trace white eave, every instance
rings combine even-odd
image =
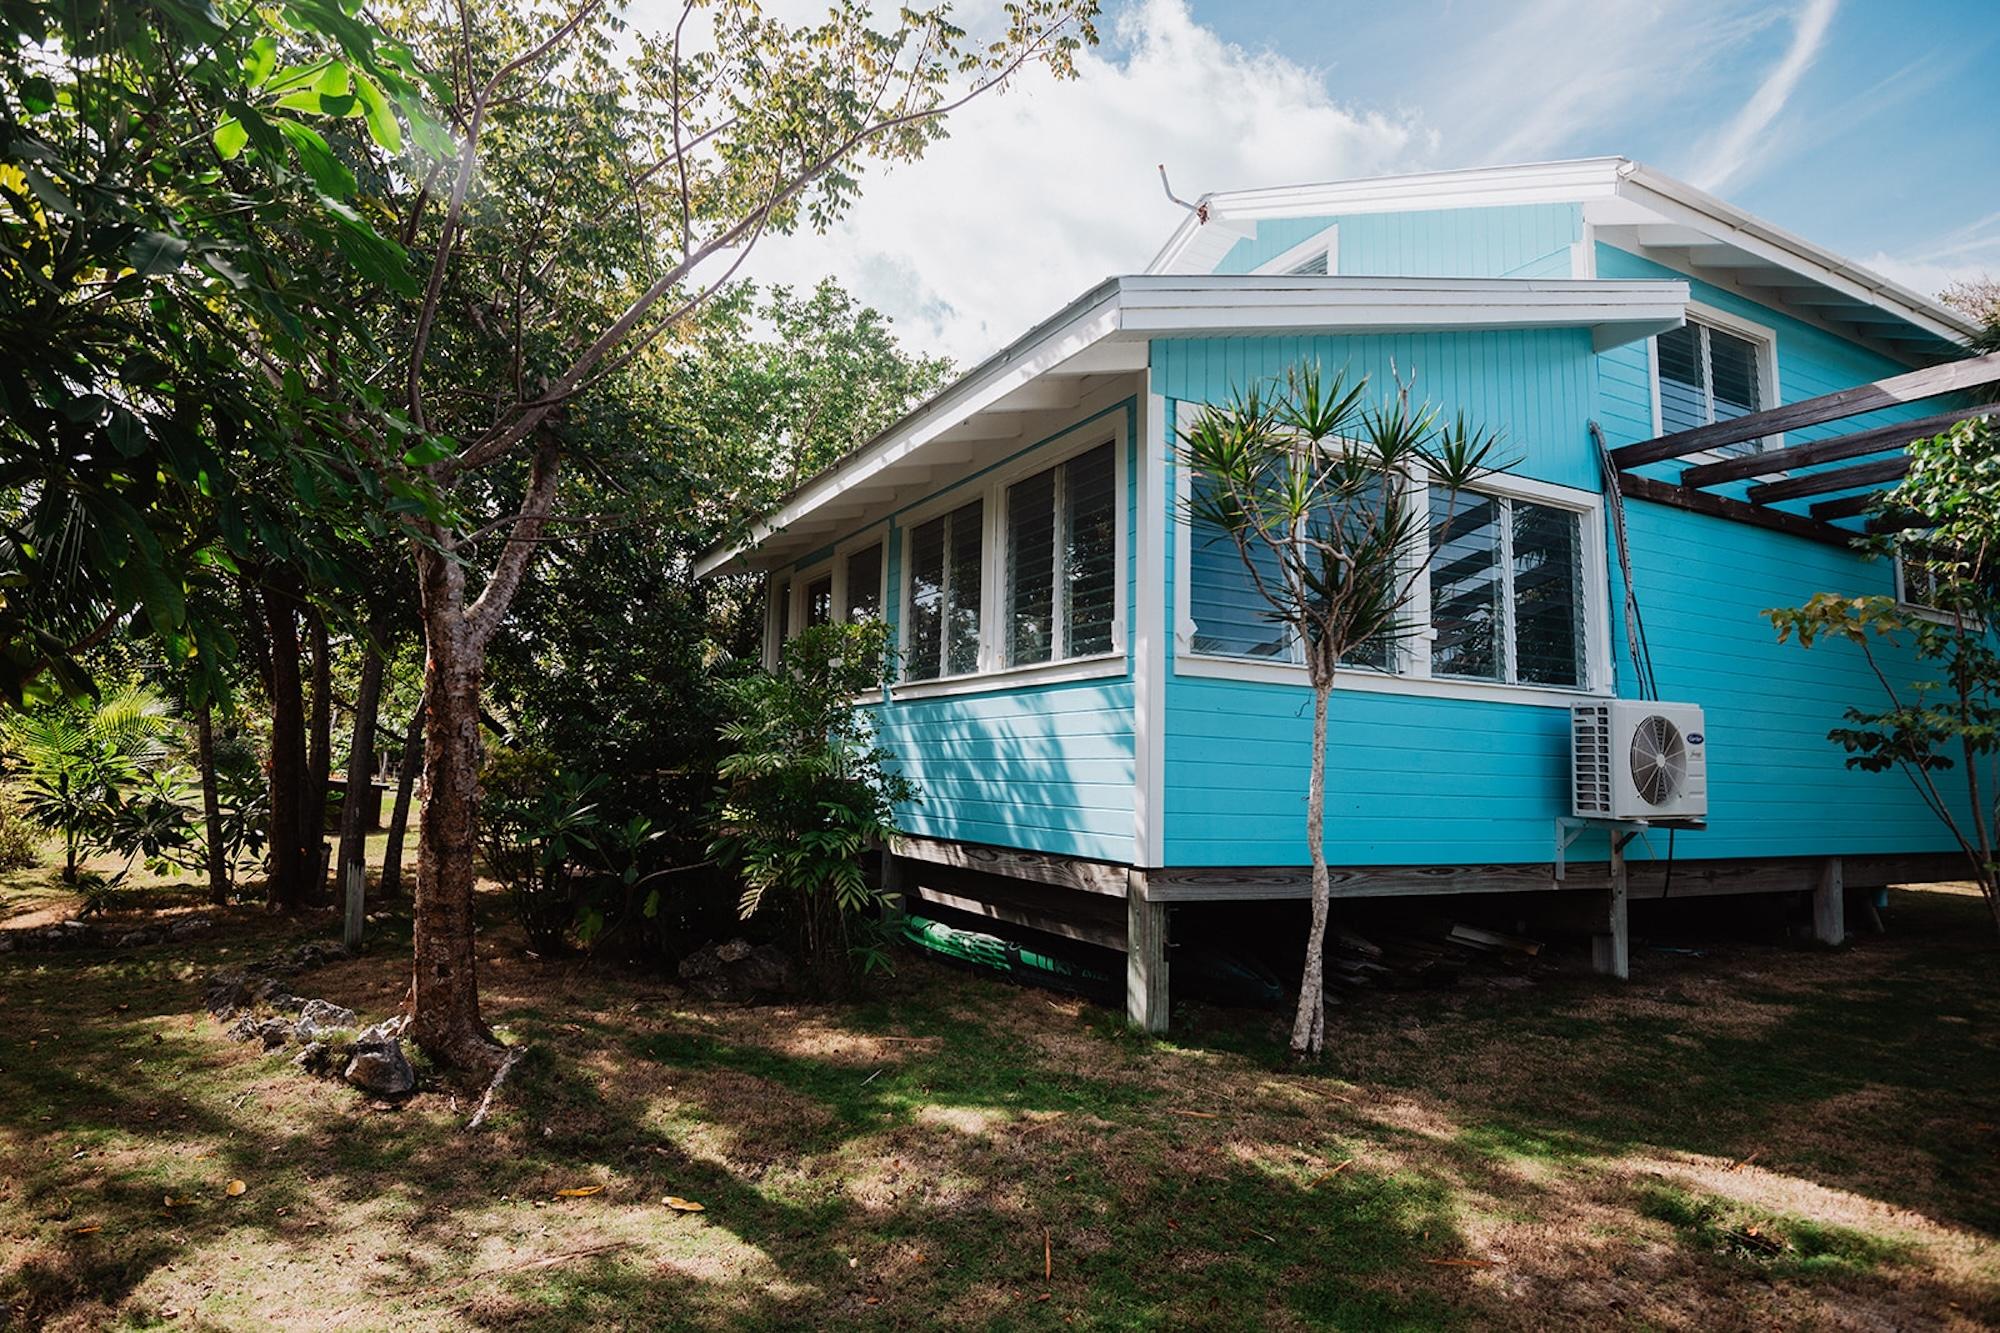
[[[1149,343],[1154,338],[1313,332],[1330,334],[1588,327],[1598,350],[1654,335],[1683,323],[1688,292],[1685,282],[1576,279],[1477,279],[1178,275],[1156,274],[1108,279],[939,392],[882,434],[800,486],[736,542],[710,550],[697,562],[696,575],[779,565],[944,482],[950,472],[976,470],[1037,439],[1033,431],[1096,395],[1117,391],[1148,366]]]
[[[1240,238],[1253,234],[1258,220],[1551,203],[1579,204],[1598,238],[1907,360],[1932,360],[1951,355],[1979,330],[1957,312],[1663,173],[1623,158],[1605,157],[1573,161],[1428,173],[1210,194],[1189,213],[1148,267],[1148,273],[1212,272]]]

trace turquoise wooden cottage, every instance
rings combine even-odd
[[[1431,625],[1376,668],[1346,671],[1334,702],[1326,848],[1340,895],[1565,890],[1602,906],[1600,965],[1623,974],[1625,896],[1661,887],[1665,844],[1633,824],[1578,820],[1571,762],[1575,705],[1650,694],[1703,709],[1706,815],[1676,834],[1675,893],[1813,890],[1823,937],[1839,938],[1841,889],[1949,874],[1946,836],[1899,781],[1847,771],[1825,731],[1873,686],[1857,653],[1779,645],[1761,612],[1825,591],[1892,592],[1899,572],[1847,550],[1869,488],[1891,478],[1914,421],[1967,410],[1942,395],[1996,375],[1964,350],[1970,326],[1933,302],[1639,164],[1610,158],[1216,194],[1193,210],[1143,274],[1105,280],[799,490],[699,569],[767,574],[771,650],[794,626],[866,615],[886,617],[901,643],[902,677],[874,707],[883,737],[923,789],[890,866],[911,893],[1127,950],[1133,1020],[1164,1027],[1169,908],[1177,902],[1302,897],[1309,690],[1291,645],[1262,618],[1233,551],[1180,518],[1172,438],[1190,413],[1305,360],[1388,386],[1399,373],[1439,407],[1504,431],[1520,465],[1475,496],[1476,522],[1456,524],[1416,611]],[[1652,673],[1634,668],[1615,522],[1621,514]],[[1834,460],[1888,455],[1830,473]]]

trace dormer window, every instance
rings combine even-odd
[[[1328,276],[1328,253],[1323,247],[1288,271],[1290,275],[1307,276]]]

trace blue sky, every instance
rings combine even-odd
[[[1952,278],[2000,271],[2000,132],[1990,111],[1991,70],[2000,52],[2000,0],[1401,0],[1319,3],[1302,0],[1108,0],[1099,47],[1084,56],[1074,84],[1033,79],[969,106],[922,163],[866,176],[861,204],[829,234],[769,241],[747,269],[765,280],[806,284],[829,272],[894,318],[907,341],[969,362],[997,348],[1105,275],[1141,269],[1180,217],[1160,191],[1155,163],[1167,164],[1179,194],[1409,171],[1619,153],[1649,163],[1930,295]],[[975,34],[990,29],[993,0],[961,0],[960,21]],[[643,27],[656,0],[633,0],[631,18]],[[811,12],[815,0],[771,5]]]

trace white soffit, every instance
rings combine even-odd
[[[1028,433],[1147,366],[1151,338],[1314,332],[1327,334],[1534,328],[1589,328],[1598,349],[1654,335],[1683,323],[1689,290],[1683,281],[1553,280],[1274,276],[1142,275],[1108,280],[959,379],[874,439],[802,485],[735,542],[706,552],[695,568],[700,577],[728,568],[767,567],[830,540],[829,524],[887,512],[971,464],[996,460],[1041,436]]]

